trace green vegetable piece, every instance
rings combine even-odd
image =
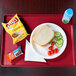
[[[58,39],[59,38],[55,37],[55,40],[58,41]]]
[[[63,42],[62,36],[60,32],[56,32],[55,35],[56,45],[58,48],[62,47],[64,40]]]
[[[55,37],[57,37],[61,35],[61,33],[59,32],[55,32]]]
[[[62,47],[62,44],[55,43],[57,44],[55,45],[59,48]]]
[[[62,35],[61,34],[58,38],[57,36],[58,40],[62,39]]]
[[[53,38],[49,43],[50,45],[53,41]]]
[[[59,40],[62,39],[62,35],[61,35],[57,37],[55,37],[56,42],[57,41]]]
[[[57,43],[59,44],[63,44],[63,40],[61,39],[62,40],[58,40]]]

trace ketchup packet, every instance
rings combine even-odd
[[[6,32],[8,32],[11,36],[13,40],[13,44],[14,44],[22,40],[26,37],[28,36],[26,35],[29,35],[26,30],[24,26],[17,15],[16,13],[15,16],[7,23],[2,23],[3,26]]]
[[[6,55],[6,57],[11,64],[12,61],[13,60],[24,53],[22,52],[21,47],[20,45],[17,49],[10,53]]]

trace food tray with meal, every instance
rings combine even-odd
[[[14,34],[10,36],[4,29],[3,27],[2,36],[2,41],[1,58],[1,65],[3,66],[10,67],[8,66],[12,67],[16,66],[17,67],[44,67],[49,66],[47,67],[54,66],[52,67],[61,66],[74,66],[75,64],[74,42],[73,27],[73,21],[71,20],[68,24],[64,24],[62,21],[62,19],[63,15],[61,14],[20,14],[18,15],[25,28],[27,29],[24,31],[21,31],[17,32]],[[26,41],[26,38],[29,41],[33,50],[33,52],[34,52],[39,55],[39,56],[44,58],[46,61],[46,63],[42,62],[29,61],[25,61],[24,59],[26,54],[25,55],[26,51],[26,46],[25,48],[26,44],[25,45]],[[18,53],[16,54],[18,57],[15,59],[14,59],[12,63],[9,63],[9,61],[11,62],[8,58],[10,51],[12,55],[12,49],[14,53],[18,51]],[[22,36],[19,36],[18,35],[21,33],[21,35],[24,35],[23,32],[28,35],[28,36],[21,41],[20,39],[18,42],[17,39],[12,38],[14,39],[12,40],[11,36],[13,37],[18,36],[18,37],[18,39]],[[8,14],[4,15],[4,23],[5,23],[9,22],[9,20],[15,15],[11,14]],[[10,28],[8,26],[12,25],[11,24],[6,27]],[[18,56],[19,54],[20,53],[21,56]],[[28,33],[26,33],[26,30],[27,30]],[[12,33],[10,32],[9,32],[10,34]],[[18,43],[16,43],[17,40]],[[19,28],[22,26],[18,27]],[[2,24],[4,25],[6,24]],[[21,45],[21,49],[20,47]],[[7,54],[7,57],[6,56]]]

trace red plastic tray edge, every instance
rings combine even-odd
[[[3,33],[4,35],[3,26],[2,28],[2,39],[1,50],[1,66],[3,66],[3,65],[2,62],[3,64],[2,58],[3,60],[3,51],[2,53],[3,47]]]
[[[22,16],[31,15],[29,16],[34,15],[40,15],[38,16],[43,15],[57,15],[57,14],[18,14],[18,16],[21,16],[24,15]],[[3,21],[4,23],[4,18],[8,16],[12,16],[12,17],[16,14],[4,14]],[[62,15],[63,14],[59,14],[58,15]]]
[[[71,35],[72,39],[72,50],[74,50],[73,53],[73,66],[75,66],[75,52],[74,41],[74,31],[73,33],[74,29],[73,31],[73,26],[71,26],[71,31],[72,37]]]
[[[2,58],[3,60],[3,51],[2,53],[3,47],[3,38],[4,32],[4,28],[2,26],[2,39],[1,50],[1,66],[3,66],[3,65],[2,62],[3,64]],[[4,23],[5,14],[3,17],[3,21]]]

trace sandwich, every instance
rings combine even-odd
[[[47,45],[54,37],[55,34],[54,31],[51,29],[52,28],[47,25],[46,25],[44,26],[43,26],[36,30],[36,31],[33,36],[33,41],[38,44],[38,45],[43,46]]]

